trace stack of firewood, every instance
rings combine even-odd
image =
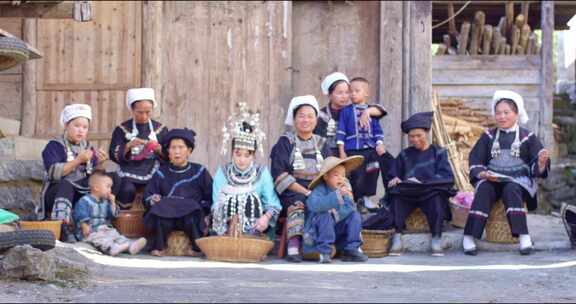
[[[465,105],[464,99],[448,99],[439,101],[443,127],[450,139],[454,144],[459,156],[453,159],[460,164],[455,166],[462,169],[467,179],[468,170],[469,166],[468,161],[469,154],[475,144],[487,128],[493,127],[495,123],[493,118],[486,110],[473,108]]]
[[[456,24],[454,18],[454,8],[452,3],[448,3],[449,29],[449,33],[443,36],[443,43],[440,44],[435,55],[523,55],[538,54],[540,50],[537,37],[528,24],[529,1],[521,1],[521,13],[514,17],[514,1],[508,1],[505,5],[506,16],[501,17],[498,25],[485,24],[485,14],[482,10],[476,12],[472,23],[468,21],[464,21],[459,32],[456,29]]]

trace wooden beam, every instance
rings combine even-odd
[[[35,18],[69,19],[74,18],[74,1],[66,1],[56,4],[48,4],[44,3],[40,4],[34,4],[28,3],[18,6],[0,6],[0,17],[12,17]]]
[[[538,134],[545,147],[554,152],[554,144],[553,129],[552,125],[553,119],[553,94],[554,90],[553,75],[554,68],[553,61],[553,43],[554,21],[554,1],[541,1],[541,23],[542,35],[541,56],[542,60],[541,73],[541,85],[540,92],[541,96],[540,111],[540,117]]]
[[[163,82],[162,75],[162,54],[163,20],[163,5],[162,1],[142,1],[143,8],[142,15],[142,67],[141,74],[142,72],[141,83],[142,87],[149,87],[154,88],[157,105],[156,111],[156,117],[161,117],[163,100],[162,95]]]
[[[37,114],[37,102],[36,79],[37,71],[36,64],[37,64],[35,60],[28,60],[23,64],[22,75],[23,73],[22,88],[22,120],[20,134],[23,136],[31,137],[35,135],[36,120]],[[27,18],[23,20],[23,40],[35,44],[37,43],[37,20],[35,19]]]
[[[382,1],[380,4],[380,41],[379,74],[380,83],[379,90],[379,99],[389,114],[384,119],[385,123],[388,127],[384,128],[385,141],[385,145],[387,149],[391,154],[396,155],[400,152],[402,145],[402,132],[400,127],[402,119],[402,106],[398,106],[403,102],[403,59],[403,1]]]

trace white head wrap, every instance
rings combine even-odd
[[[126,100],[126,105],[129,110],[133,109],[131,108],[132,104],[138,101],[144,100],[148,100],[152,101],[154,107],[156,107],[155,93],[153,88],[132,88],[127,91]]]
[[[519,123],[524,124],[528,122],[529,118],[524,106],[524,102],[522,97],[517,93],[513,91],[507,90],[498,90],[494,92],[491,108],[492,114],[495,117],[495,107],[496,103],[502,99],[508,99],[514,101],[518,109]]]
[[[329,95],[329,89],[332,84],[337,81],[342,80],[346,81],[346,83],[349,83],[349,80],[346,75],[340,72],[335,72],[326,76],[324,80],[322,81],[321,86],[322,93],[325,95]]]
[[[319,112],[319,107],[318,103],[316,99],[313,95],[306,95],[302,96],[297,96],[293,98],[292,99],[289,105],[288,110],[286,114],[285,124],[291,126],[293,126],[294,114],[294,109],[302,105],[308,105],[312,106],[315,110],[317,115]]]
[[[69,122],[74,119],[80,117],[84,117],[91,121],[92,119],[92,114],[91,107],[86,104],[71,104],[66,106],[65,106],[61,113],[60,118],[60,122],[63,127]]]

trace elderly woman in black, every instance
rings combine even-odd
[[[286,124],[294,127],[294,131],[288,132],[280,137],[273,147],[270,155],[271,159],[271,173],[274,180],[276,190],[283,206],[283,213],[287,215],[288,237],[287,260],[293,262],[300,262],[302,258],[300,249],[302,236],[304,231],[305,209],[305,202],[311,191],[307,188],[309,184],[317,175],[325,158],[330,155],[330,150],[326,144],[326,139],[313,133],[318,121],[318,103],[313,95],[293,97],[287,112]]]
[[[476,143],[469,156],[471,182],[475,185],[476,191],[464,232],[463,247],[466,254],[475,255],[477,251],[474,239],[481,238],[489,214],[494,203],[500,198],[504,204],[512,235],[518,237],[520,242],[519,250],[522,255],[530,254],[533,247],[532,241],[528,232],[524,202],[527,203],[528,210],[534,210],[537,206],[536,196],[537,186],[534,178],[547,178],[550,163],[549,152],[545,149],[536,135],[518,124],[525,124],[528,120],[528,116],[525,110],[522,97],[513,91],[499,90],[494,93],[492,104],[492,111],[498,127],[486,131]]]
[[[194,241],[206,234],[207,230],[205,217],[210,214],[210,208],[212,204],[212,177],[206,168],[200,164],[189,162],[189,158],[194,148],[195,134],[191,129],[173,129],[166,134],[162,143],[164,151],[168,156],[169,164],[162,165],[156,172],[146,187],[144,198],[144,203],[147,210],[144,220],[146,227],[152,231],[150,243],[151,254],[157,256],[164,256],[169,234],[175,230],[183,230],[190,240],[191,245],[186,254],[190,256],[198,256],[202,253]]]
[[[405,227],[406,219],[415,208],[420,208],[426,216],[432,236],[431,243],[432,255],[437,256],[443,255],[443,249],[441,243],[441,238],[443,222],[450,217],[448,198],[456,193],[453,189],[454,179],[448,156],[447,151],[436,145],[428,143],[428,134],[431,127],[433,112],[421,112],[415,114],[401,124],[402,131],[408,135],[411,146],[401,151],[396,159],[388,177],[389,192],[394,211],[394,219],[396,232],[390,254],[395,255],[401,254],[403,248],[401,235]]]

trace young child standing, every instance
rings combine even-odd
[[[76,205],[74,211],[74,215],[77,228],[76,235],[79,240],[84,240],[91,244],[104,253],[114,256],[122,252],[128,251],[133,255],[139,253],[146,245],[146,239],[143,238],[133,241],[123,236],[115,229],[111,225],[111,219],[118,216],[119,210],[115,201],[115,197],[112,193],[112,178],[104,173],[96,170],[89,178],[90,193],[83,196]]]
[[[352,103],[343,109],[341,113],[336,137],[340,158],[345,158],[350,155],[360,155],[364,157],[364,163],[356,170],[351,173],[351,181],[354,197],[357,198],[359,203],[370,210],[376,209],[378,205],[372,202],[369,197],[376,194],[379,169],[385,177],[393,159],[392,155],[386,151],[383,140],[384,140],[383,131],[377,119],[372,119],[368,127],[361,127],[359,119],[368,108],[369,92],[369,83],[365,78],[357,77],[350,81]]]
[[[331,263],[330,254],[332,250],[332,245],[335,245],[337,250],[341,252],[342,261],[363,262],[369,259],[358,249],[362,245],[361,234],[361,217],[357,210],[352,197],[352,192],[347,182],[346,173],[361,165],[363,161],[363,156],[354,156],[343,159],[330,156],[324,160],[320,173],[308,186],[313,191],[308,197],[306,203],[307,211],[304,232],[304,253],[318,252],[320,257],[319,263]]]

